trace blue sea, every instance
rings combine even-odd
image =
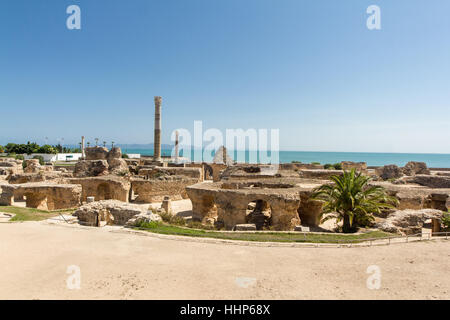
[[[279,163],[290,163],[293,161],[298,161],[305,163],[318,162],[322,164],[335,163],[343,161],[366,162],[368,166],[380,166],[390,164],[395,164],[399,166],[403,166],[410,161],[418,161],[425,162],[429,167],[436,168],[450,168],[450,154],[427,154],[405,153],[369,153],[347,152],[319,152],[297,151],[279,151]],[[238,162],[245,158],[245,162],[250,163],[264,162],[259,160],[257,152],[241,151],[229,152],[229,156],[235,160],[239,159]],[[142,155],[153,156],[153,149],[134,149],[123,146],[122,153],[138,153]],[[162,156],[171,156],[172,149],[162,150]],[[204,156],[203,161],[207,162],[213,160],[213,154]],[[187,158],[194,159],[193,151]],[[181,152],[180,156],[187,157]]]

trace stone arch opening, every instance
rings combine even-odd
[[[213,171],[212,167],[207,164],[204,164],[204,180],[213,180]]]
[[[111,189],[108,183],[102,183],[98,185],[97,189],[97,193],[96,200],[107,200],[112,199],[112,196]]]
[[[266,200],[258,199],[253,201],[249,202],[246,212],[246,223],[252,223],[256,225],[256,229],[259,230],[269,229],[272,224],[272,210],[270,205]]]
[[[204,217],[207,218],[217,219],[218,214],[218,210],[213,196],[204,196],[202,199],[202,205],[204,209],[205,213]]]
[[[25,193],[26,203],[26,207],[30,208],[34,208],[42,210],[48,210],[47,196],[45,194],[39,193],[33,193],[29,192],[31,193]]]

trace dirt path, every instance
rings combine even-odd
[[[79,228],[49,225],[44,222],[25,222],[27,223],[0,224],[0,259],[2,266],[0,277],[0,299],[336,299],[450,299],[450,241],[413,243],[369,248],[276,248],[203,243],[169,240],[137,235],[112,232],[107,228]],[[79,266],[81,273],[81,289],[68,290],[66,282],[68,278],[67,268],[72,265]],[[367,268],[372,265],[379,266],[381,273],[381,288],[372,290],[367,288]]]

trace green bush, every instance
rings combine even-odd
[[[45,165],[45,162],[43,156],[37,155],[36,155],[32,157],[34,158],[32,159],[37,159],[39,160],[39,164],[41,165]]]
[[[187,222],[184,218],[164,212],[159,212],[156,214],[159,214],[164,222],[173,225],[180,226],[184,226],[189,228],[198,229],[209,230],[213,230],[217,229],[214,226],[210,225],[204,225],[199,221],[191,221]]]
[[[442,222],[443,224],[446,228],[450,228],[450,214],[448,213],[444,213],[442,218]]]
[[[291,162],[291,163],[295,164],[298,163],[296,164],[300,164],[303,162],[295,160],[294,160],[292,161]]]
[[[186,225],[186,221],[181,217],[174,215],[173,215],[170,213],[162,212],[158,212],[164,222],[171,224],[177,225],[184,226]]]
[[[122,154],[122,158],[128,159],[129,158],[128,154]]]
[[[119,172],[117,172],[118,177],[119,176],[124,177],[128,175],[129,173],[129,171],[127,170],[123,170]]]
[[[161,222],[157,221],[153,221],[149,222],[139,222],[134,226],[147,229],[153,229],[157,228],[161,226]]]
[[[215,227],[211,225],[203,225],[201,222],[197,221],[191,221],[187,223],[187,227],[195,229],[213,230],[215,230]]]
[[[15,155],[15,159],[20,160],[24,160],[24,156],[22,155]]]
[[[325,170],[326,169],[333,170],[335,169],[334,165],[328,163],[324,165]]]
[[[322,163],[318,162],[311,162],[312,165],[319,165]]]
[[[333,164],[333,166],[335,169],[336,170],[342,170],[342,164],[340,163],[337,163]]]
[[[343,176],[334,175],[329,178],[333,183],[323,185],[314,189],[311,199],[324,201],[324,206],[322,212],[322,223],[331,218],[336,218],[338,223],[343,220],[343,225],[342,230],[346,233],[356,231],[358,227],[369,227],[375,220],[373,213],[381,213],[382,210],[392,208],[399,203],[395,197],[389,195],[385,189],[381,186],[371,186],[368,184],[371,178],[364,176],[353,169],[350,171],[344,171]],[[331,215],[323,216],[328,213]]]

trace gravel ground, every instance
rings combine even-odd
[[[92,228],[75,226],[51,225],[46,222],[0,223],[0,259],[2,266],[0,277],[0,299],[450,299],[450,241],[440,241],[398,244],[389,246],[353,248],[295,248],[244,246],[174,240],[111,231],[112,227]],[[73,272],[79,267],[80,273],[80,289],[68,289],[67,281],[76,287],[77,281]],[[369,289],[367,285],[368,278],[376,276],[376,270],[380,271],[379,289],[376,281],[369,281],[374,289]]]

